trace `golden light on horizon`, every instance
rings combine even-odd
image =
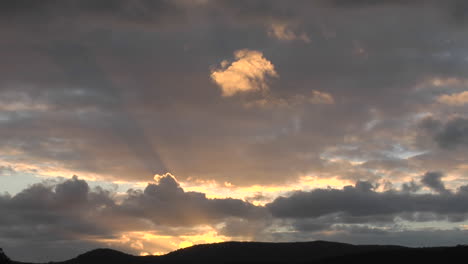
[[[91,241],[101,243],[107,247],[128,247],[139,252],[138,254],[143,256],[150,255],[163,255],[175,250],[188,247],[199,244],[224,242],[232,239],[226,236],[221,235],[211,226],[200,226],[192,228],[189,235],[177,235],[173,234],[169,235],[160,235],[152,231],[145,231],[125,232],[120,235],[119,238],[113,239],[88,239]]]

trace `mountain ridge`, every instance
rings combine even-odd
[[[416,248],[393,245],[356,245],[318,240],[307,242],[241,242],[235,241],[196,245],[186,248],[176,250],[160,256],[135,256],[108,248],[99,248],[86,252],[66,261],[47,263],[62,264],[96,264],[101,263],[124,264],[155,264],[178,263],[330,263],[375,263],[378,259],[378,263],[413,263],[417,262],[436,263],[443,261],[447,262],[447,258],[468,258],[468,245],[462,245],[451,247],[426,247]],[[0,258],[0,264],[27,264],[24,262],[11,261],[4,253]]]

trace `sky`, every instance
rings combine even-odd
[[[8,0],[0,3],[0,245],[11,258],[26,261],[64,260],[98,247],[109,247],[136,255],[161,254],[196,244],[229,241],[300,241],[323,240],[362,244],[394,244],[410,246],[434,246],[468,244],[468,4],[462,0],[356,1],[334,0],[303,1],[261,0],[246,1],[202,0],[151,1],[147,0],[70,0],[56,1]]]

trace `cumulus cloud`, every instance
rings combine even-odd
[[[442,181],[443,174],[440,172],[426,172],[428,173],[424,174],[421,180],[421,183],[433,190],[439,193],[445,193],[449,192]]]
[[[262,209],[251,204],[238,199],[207,199],[204,193],[194,192],[185,192],[179,185],[173,176],[168,174],[159,179],[158,184],[149,184],[142,192],[138,191],[132,191],[128,192],[128,196],[121,204],[118,210],[126,215],[130,215],[145,218],[158,225],[181,226],[191,226],[203,224],[212,224],[217,223],[228,217],[249,219],[259,217],[262,213]]]
[[[105,209],[115,205],[110,193],[100,188],[91,189],[85,181],[75,177],[62,183],[47,182],[33,185],[13,196],[7,195],[0,196],[0,207],[2,212],[0,232],[1,240],[9,246],[18,243],[22,246],[29,243],[36,243],[53,244],[59,241],[83,241],[93,237],[109,238],[113,236],[114,230],[98,219]]]
[[[235,59],[231,64],[228,60],[221,61],[221,69],[216,69],[211,72],[211,78],[221,88],[223,96],[232,96],[239,92],[257,91],[268,90],[268,78],[273,77],[279,77],[272,63],[264,57],[262,52],[248,49],[243,49],[234,52]]]
[[[437,101],[448,105],[459,106],[466,105],[464,104],[468,103],[468,91],[463,91],[465,92],[456,93],[448,95],[442,95],[437,98]]]
[[[50,245],[61,241],[65,246],[72,245],[78,241],[90,241],[96,245],[103,241],[110,241],[117,238],[124,232],[146,231],[175,236],[191,233],[196,234],[198,226],[209,225],[215,225],[227,221],[257,219],[263,219],[266,214],[266,210],[238,199],[207,199],[204,193],[192,192],[185,192],[179,185],[173,176],[167,174],[159,178],[157,184],[149,184],[143,191],[130,189],[126,194],[119,194],[99,187],[91,188],[86,181],[80,179],[76,176],[62,182],[52,181],[35,184],[25,189],[13,196],[6,194],[0,195],[0,210],[2,214],[0,221],[0,240],[9,245],[13,242],[23,245],[33,241]]]

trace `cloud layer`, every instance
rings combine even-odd
[[[402,151],[435,155],[441,161],[447,156],[416,132],[422,115],[431,114],[435,120],[453,114],[452,104],[433,104],[445,96],[462,95],[466,86],[464,52],[467,40],[460,30],[463,14],[457,16],[457,24],[452,23],[452,10],[464,10],[456,0],[441,4],[432,1],[419,10],[400,3],[372,5],[368,3],[348,5],[340,2],[284,4],[280,1],[261,1],[232,3],[228,1],[145,1],[92,3],[88,1],[43,1],[40,5],[21,1],[17,4],[3,4],[9,18],[1,23],[7,37],[2,40],[2,61],[0,113],[3,158],[3,166],[33,167],[42,174],[69,175],[74,173],[100,179],[148,181],[156,173],[172,172],[182,178],[232,183],[236,185],[273,184],[295,180],[304,175],[316,175],[321,178],[339,177],[348,180],[385,178],[398,173],[402,168],[388,167],[385,176],[368,165],[395,162],[395,145]],[[405,169],[412,175],[428,170],[450,170],[455,167],[446,163],[437,169],[424,156],[410,160]],[[271,38],[272,25],[284,25],[279,31],[289,38],[307,35],[314,40],[308,43]],[[324,158],[331,148],[349,151],[347,159]],[[373,153],[365,158],[370,163],[348,163],[362,158],[358,152]],[[464,105],[457,105],[457,112],[464,113]],[[425,22],[413,18],[424,15]],[[380,19],[397,16],[398,20]],[[431,136],[437,142],[444,140]],[[419,6],[416,1],[409,6]]]
[[[466,96],[468,84],[468,38],[466,34],[468,7],[463,1],[297,1],[293,3],[277,0],[233,1],[144,0],[122,1],[17,1],[0,2],[0,139],[0,210],[8,213],[1,216],[0,243],[19,257],[22,247],[35,248],[29,260],[45,251],[63,258],[96,246],[111,246],[135,253],[165,252],[192,243],[211,242],[231,239],[281,241],[324,239],[368,243],[383,242],[413,245],[466,243],[466,187],[468,183],[468,126]],[[157,182],[152,181],[155,174],[162,175]]]
[[[432,221],[445,221],[449,223],[462,223],[468,219],[468,211],[465,205],[468,201],[468,187],[464,186],[453,192],[446,190],[437,173],[428,173],[422,177],[421,182],[437,192],[433,194],[391,189],[384,192],[375,191],[376,186],[368,182],[358,182],[353,186],[346,186],[342,189],[318,189],[294,192],[288,196],[278,198],[264,206],[256,206],[243,200],[228,198],[208,199],[204,193],[184,191],[170,173],[159,177],[158,182],[149,184],[142,190],[129,189],[126,193],[118,193],[98,186],[91,188],[87,182],[75,176],[65,181],[48,181],[32,185],[13,196],[7,195],[0,196],[0,210],[5,213],[1,219],[0,240],[7,250],[11,250],[14,257],[26,260],[33,260],[41,255],[41,251],[27,256],[18,254],[26,245],[35,245],[33,251],[43,249],[56,259],[65,258],[78,253],[84,248],[108,245],[138,254],[144,252],[161,252],[177,248],[177,244],[167,247],[156,244],[143,243],[145,236],[154,237],[154,241],[170,236],[174,242],[183,237],[197,239],[198,243],[210,242],[210,236],[222,240],[242,238],[273,241],[300,240],[318,236],[334,238],[345,229],[348,234],[343,233],[340,240],[347,240],[356,232],[362,232],[366,229],[381,236],[376,236],[374,243],[379,243],[377,239],[385,239],[386,233],[404,234],[412,229],[394,226],[402,221],[417,223]],[[65,249],[81,243],[81,247],[71,250],[53,252],[57,243],[62,243]],[[271,232],[271,229],[294,231],[284,232]],[[436,245],[443,242],[436,239],[430,243]],[[394,231],[389,231],[387,226],[393,226]],[[206,228],[212,231],[207,235]],[[404,239],[397,243],[406,243]]]

